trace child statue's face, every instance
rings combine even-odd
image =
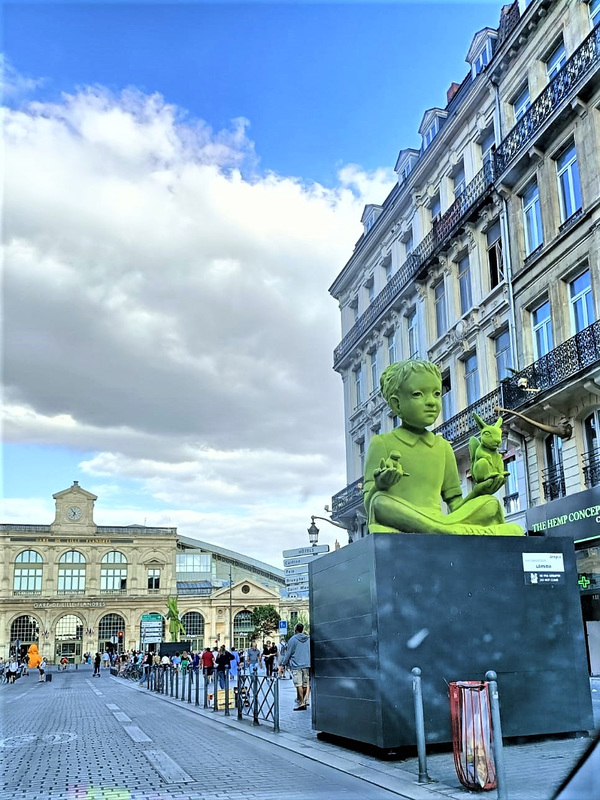
[[[405,423],[416,428],[424,428],[433,424],[441,412],[441,381],[433,374],[425,371],[420,373],[413,373],[402,385],[398,393],[391,398],[390,407]]]

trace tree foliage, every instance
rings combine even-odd
[[[254,628],[251,635],[250,640],[262,641],[274,635],[278,630],[280,616],[276,608],[272,605],[254,607],[252,617]]]

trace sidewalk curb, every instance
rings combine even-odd
[[[120,683],[135,691],[145,693],[221,725],[225,725],[235,731],[253,736],[263,741],[302,756],[386,790],[405,800],[440,800],[445,797],[454,800],[463,800],[470,792],[457,792],[454,788],[438,782],[427,784],[419,784],[414,774],[400,768],[393,768],[384,761],[376,766],[363,760],[360,753],[345,751],[341,748],[333,755],[330,749],[336,745],[325,746],[288,732],[282,731],[275,733],[271,728],[257,727],[237,720],[237,711],[235,718],[226,717],[219,712],[208,711],[191,703],[150,691],[126,679],[121,679]],[[488,800],[495,800],[496,791],[487,793]],[[109,678],[117,680],[117,675]]]

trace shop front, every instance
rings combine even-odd
[[[589,670],[591,675],[600,675],[600,485],[587,490],[563,497],[539,506],[528,509],[526,519],[528,534],[534,536],[567,536],[573,539],[577,562],[578,583],[581,601]]]

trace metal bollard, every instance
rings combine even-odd
[[[192,688],[193,670],[190,664],[187,671],[188,673],[188,703],[192,703]]]
[[[424,719],[422,690],[421,679],[421,669],[416,667],[411,670],[413,677],[412,686],[413,694],[418,757],[419,769],[418,783],[429,783],[429,777],[427,772],[426,749]]]
[[[213,693],[213,711],[218,711],[218,675],[216,671],[213,674],[213,680],[214,684]]]
[[[177,668],[174,668],[175,676],[175,691],[174,695],[176,699],[179,699],[179,672]]]
[[[493,737],[492,738],[492,744],[495,766],[497,786],[497,800],[508,800],[504,761],[503,756],[503,745],[500,712],[498,688],[497,683],[497,675],[495,671],[491,670],[485,673],[485,678],[488,682]]]
[[[225,716],[230,716],[229,703],[229,671],[227,668],[225,675]]]
[[[252,675],[253,704],[253,725],[259,725],[259,717],[258,694],[258,675],[256,671]]]
[[[206,708],[208,707],[208,680],[207,669],[205,668],[203,669],[204,683],[204,696],[203,707]]]
[[[280,732],[279,719],[279,681],[276,675],[274,679],[273,687],[274,695],[274,704],[273,708],[274,720],[274,732]]]
[[[199,699],[200,679],[199,681],[200,676],[200,672],[199,668],[198,668],[195,673],[195,705],[199,707]]]

